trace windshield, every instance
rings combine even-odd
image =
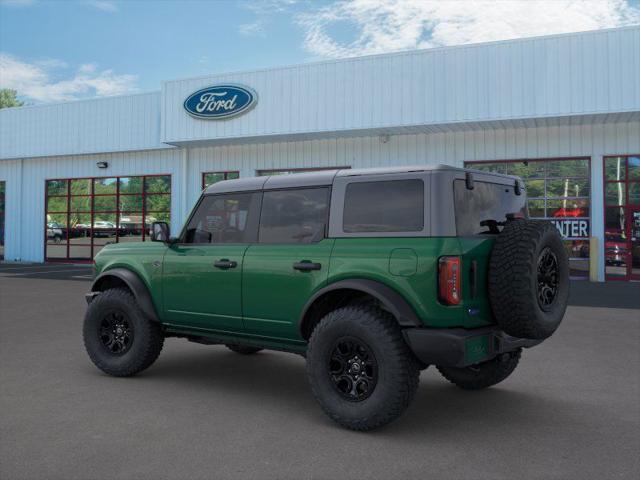
[[[524,194],[516,195],[513,186],[481,182],[476,181],[472,190],[466,188],[465,180],[454,180],[454,187],[456,226],[458,236],[465,236],[483,234],[494,234],[499,233],[508,215],[524,218],[528,218],[528,213],[526,205],[526,198]]]

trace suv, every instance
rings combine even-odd
[[[315,398],[331,419],[353,430],[369,430],[394,420],[406,409],[417,389],[420,370],[433,364],[447,380],[466,390],[484,389],[507,378],[516,369],[523,348],[534,346],[555,332],[564,314],[568,296],[569,262],[558,230],[549,222],[529,221],[524,186],[520,178],[444,166],[408,168],[330,171],[223,181],[206,188],[178,237],[170,237],[167,223],[153,223],[152,242],[108,244],[95,258],[96,276],[89,294],[83,333],[87,353],[98,368],[113,376],[129,376],[144,370],[157,359],[166,337],[179,337],[205,344],[224,344],[237,354],[252,355],[266,348],[305,355],[308,378]]]

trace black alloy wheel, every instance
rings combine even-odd
[[[559,278],[559,266],[557,257],[549,247],[545,247],[541,253],[538,260],[537,273],[538,295],[538,301],[540,308],[547,311],[557,298]]]
[[[374,390],[378,380],[378,367],[375,357],[367,345],[355,337],[342,337],[336,341],[330,355],[329,364],[329,373],[332,384],[339,394],[348,401],[359,402],[369,397]]]
[[[133,342],[134,332],[133,324],[125,313],[117,311],[113,311],[105,314],[100,323],[99,332],[100,341],[104,348],[111,354],[117,356],[125,354],[130,348]]]

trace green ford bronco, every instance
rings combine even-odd
[[[516,369],[523,348],[534,347],[556,330],[564,314],[568,298],[569,272],[567,255],[557,229],[549,222],[528,220],[525,186],[519,178],[446,166],[332,171],[222,181],[205,189],[179,235],[171,238],[167,223],[153,223],[150,242],[112,244],[95,257],[96,276],[87,297],[88,305],[83,328],[84,343],[91,359],[99,369],[113,376],[129,376],[144,370],[157,359],[166,337],[179,337],[205,344],[223,344],[233,351],[247,356],[268,348],[305,355],[311,391],[325,412],[339,424],[354,430],[370,430],[396,419],[408,406],[417,389],[420,370],[433,364],[448,381],[468,390],[486,388],[507,378]]]

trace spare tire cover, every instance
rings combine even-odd
[[[549,337],[558,327],[565,313],[569,292],[569,266],[568,257],[560,234],[550,222],[524,219],[508,221],[496,239],[490,258],[489,271],[489,294],[492,310],[497,323],[507,334],[520,338],[541,339]]]

